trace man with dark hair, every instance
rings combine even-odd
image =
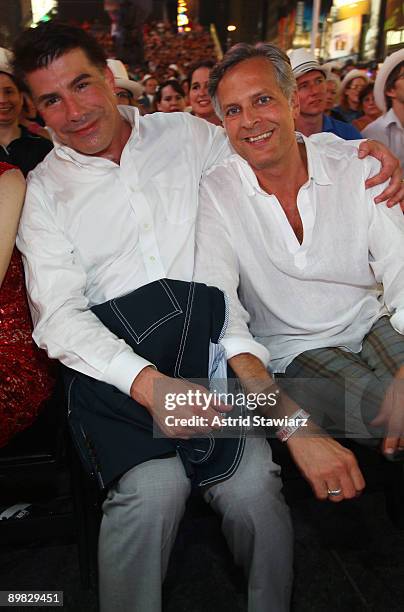
[[[42,36],[29,36],[29,32],[15,42],[14,51],[18,58],[14,65],[14,73],[16,78],[22,82],[26,82],[26,75],[31,72],[39,68],[48,66],[52,62],[71,50],[79,48],[84,52],[91,64],[101,69],[105,68],[106,64],[106,56],[104,51],[95,38],[88,35],[82,28],[72,28],[61,23],[52,22],[52,27],[47,28],[45,35],[45,28],[40,28],[44,33]],[[29,45],[25,44],[29,39]]]
[[[380,68],[376,77],[374,89],[374,93],[376,105],[383,111],[383,115],[368,125],[363,131],[363,135],[368,138],[374,138],[385,144],[395,153],[400,160],[402,168],[404,170],[404,48],[389,55]]]
[[[182,452],[182,439],[209,433],[218,410],[229,410],[208,398],[204,409],[194,403],[175,407],[176,426],[166,425],[167,411],[158,388],[175,395],[202,390],[197,385],[167,377],[141,354],[145,336],[157,341],[173,318],[183,312],[165,285],[159,299],[167,302],[168,314],[146,324],[144,332],[138,320],[131,335],[137,339],[138,352],[103,325],[89,308],[147,286],[162,278],[192,280],[195,223],[199,180],[203,171],[230,153],[223,130],[183,113],[161,114],[141,119],[136,108],[115,106],[113,74],[90,61],[81,33],[77,42],[76,29],[52,23],[24,33],[16,45],[15,66],[24,76],[37,106],[54,137],[55,151],[30,179],[17,243],[25,260],[36,342],[67,366],[85,374],[88,388],[99,382],[105,386],[101,401],[92,394],[84,410],[91,413],[87,422],[75,409],[69,413],[81,420],[75,438],[95,476],[106,491],[99,541],[99,578],[101,611],[159,611],[161,607],[161,585],[191,485],[190,477],[203,457],[209,467],[209,454],[217,445],[217,441],[204,458],[200,444],[191,463]],[[206,501],[222,516],[222,528],[237,563],[242,565],[249,580],[249,609],[264,611],[269,600],[280,610],[288,610],[292,580],[292,546],[290,516],[282,497],[278,466],[274,464],[266,438],[241,438],[235,453],[232,440],[218,440],[231,460],[226,469],[197,482]],[[168,438],[162,441],[143,426],[152,420]],[[181,421],[194,415],[199,418],[195,426],[183,426]],[[167,354],[171,348],[162,344],[160,353]],[[150,304],[141,311],[154,310]],[[142,422],[136,428],[137,414]]]
[[[61,362],[85,375],[88,385],[101,381],[106,395],[100,399],[108,427],[98,445],[87,435],[81,445],[90,447],[88,461],[108,493],[103,508],[99,547],[100,601],[102,610],[157,611],[161,609],[161,584],[191,484],[183,466],[198,465],[198,458],[188,463],[180,452],[182,438],[209,433],[219,409],[227,411],[209,398],[205,411],[196,404],[175,402],[178,424],[169,428],[165,421],[167,411],[156,390],[160,386],[171,392],[201,391],[199,386],[163,375],[153,364],[103,325],[91,308],[165,278],[191,281],[193,272],[194,232],[201,173],[230,154],[223,130],[184,113],[158,114],[143,119],[133,107],[117,107],[113,93],[114,79],[97,54],[90,56],[91,44],[74,28],[50,22],[23,33],[16,45],[15,68],[28,85],[37,106],[54,137],[55,150],[30,178],[17,244],[24,255],[36,342]],[[265,611],[270,601],[275,610],[288,610],[291,588],[291,530],[289,514],[282,498],[278,467],[274,464],[265,438],[247,438],[230,469],[202,489],[205,500],[222,516],[222,528],[237,563],[243,566],[249,581],[249,609]],[[140,353],[142,339],[182,312],[168,290],[164,289],[168,311],[164,317],[128,331]],[[167,435],[166,453],[149,452],[160,444],[149,431],[133,429],[131,404],[140,416],[149,417]],[[180,417],[205,417],[208,425],[183,426]],[[332,465],[335,452],[332,446],[319,451],[324,460]],[[118,442],[111,441],[118,420],[123,434]],[[115,463],[125,453],[126,468]],[[105,405],[107,396],[112,398],[114,406]]]

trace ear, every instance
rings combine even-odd
[[[113,92],[114,92],[115,82],[114,76],[111,70],[107,65],[104,70],[104,75],[106,83],[109,85],[112,91]]]
[[[290,104],[291,109],[294,120],[296,120],[300,113],[300,107],[298,93],[296,89],[295,89],[292,94]]]
[[[397,96],[396,89],[395,91],[395,86],[394,86],[390,88],[385,90],[385,96],[387,96],[390,98],[395,99]]]

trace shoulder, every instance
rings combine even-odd
[[[386,128],[384,116],[383,115],[371,123],[365,128],[362,131],[362,135],[367,138],[380,137],[385,132]]]
[[[209,195],[210,199],[220,200],[221,208],[231,208],[234,212],[242,200],[242,194],[244,190],[245,181],[242,177],[242,168],[243,164],[249,165],[236,154],[233,154],[211,167],[203,174],[200,186],[200,191],[201,195]]]
[[[326,170],[327,174],[336,181],[341,179],[341,176],[352,177],[352,180],[363,180],[364,176],[368,176],[372,169],[379,168],[379,163],[375,158],[368,156],[362,159],[358,157],[358,140],[345,140],[331,133],[321,133],[310,136],[307,140],[315,160],[322,164]]]
[[[0,185],[2,189],[19,189],[17,190],[25,189],[25,180],[23,175],[20,169],[12,167],[8,167],[0,175]]]
[[[334,118],[330,117],[330,124],[335,134],[345,139],[359,139],[362,137],[360,131],[352,125]]]
[[[322,133],[314,134],[307,139],[310,146],[314,147],[317,153],[333,159],[350,157],[355,155],[357,158],[358,144],[344,139],[333,132],[320,132]]]
[[[159,132],[163,138],[169,134],[176,133],[178,138],[194,135],[200,136],[213,137],[219,135],[225,139],[225,133],[223,128],[214,125],[202,119],[196,117],[187,112],[166,113],[158,112],[139,117],[140,126],[140,130]]]
[[[248,162],[244,162],[239,156],[240,155],[234,153],[230,156],[213,165],[203,174],[202,181],[203,183],[207,184],[220,181],[227,183],[233,180],[235,176],[240,176],[240,165]]]
[[[37,164],[35,168],[28,173],[27,180],[27,187],[30,191],[34,188],[44,193],[52,193],[54,185],[60,185],[61,180],[69,177],[69,164],[65,162],[56,154],[56,149],[52,148],[42,161]]]

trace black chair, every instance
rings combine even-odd
[[[404,529],[404,464],[391,462],[374,450],[348,439],[337,439],[340,443],[351,450],[355,455],[366,482],[365,492],[380,490],[384,492],[386,511],[388,516],[395,527],[399,529]],[[314,495],[307,481],[303,478],[295,464],[286,446],[275,438],[269,440],[272,450],[274,461],[280,465],[282,469],[281,475],[283,483],[283,491],[287,502],[290,506],[303,499]]]
[[[63,392],[59,383],[55,392],[32,426],[17,435],[4,447],[0,449],[0,506],[4,508],[20,502],[27,502],[31,504],[28,516],[21,518],[12,518],[0,521],[0,539],[3,544],[30,544],[51,539],[77,541],[78,552],[81,582],[83,589],[93,585],[91,578],[93,566],[88,538],[92,534],[89,517],[94,505],[89,488],[88,479],[84,480],[81,468],[72,450],[66,420],[66,413]]]

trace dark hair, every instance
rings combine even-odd
[[[365,98],[366,97],[370,94],[373,93],[374,87],[374,83],[368,83],[361,91],[359,95],[359,100],[360,108],[362,108],[363,102]]]
[[[42,23],[36,28],[28,28],[15,40],[14,51],[13,69],[17,82],[25,83],[26,75],[40,68],[44,68],[66,53],[74,49],[80,49],[84,52],[91,63],[101,69],[106,68],[106,57],[103,49],[93,37],[80,28],[55,21]]]
[[[208,89],[214,109],[219,118],[224,119],[217,96],[217,89],[221,80],[229,69],[246,60],[254,58],[263,58],[271,65],[274,71],[275,77],[280,89],[290,103],[292,95],[296,88],[296,80],[294,76],[288,56],[279,48],[273,44],[269,43],[258,43],[256,46],[245,43],[238,43],[229,49],[226,53],[221,62],[217,63],[212,70],[209,79]]]
[[[402,68],[404,65],[404,61],[402,61],[391,71],[387,78],[384,90],[385,97],[387,109],[390,109],[392,106],[392,98],[388,95],[387,91],[393,88],[398,78]]]
[[[206,68],[210,70],[210,72],[215,65],[215,62],[212,60],[206,60],[193,64],[190,69],[187,77],[190,85],[191,87],[192,79],[194,72],[200,68]]]
[[[155,99],[156,103],[160,103],[162,99],[163,91],[164,87],[170,86],[180,95],[184,98],[185,98],[185,93],[182,87],[179,83],[179,82],[173,79],[169,79],[160,84],[156,93],[156,97]]]

